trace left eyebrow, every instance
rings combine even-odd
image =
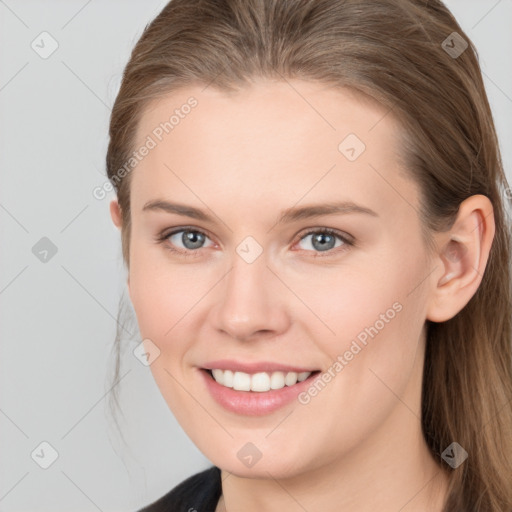
[[[316,205],[309,205],[301,207],[293,207],[283,211],[276,224],[289,223],[310,218],[324,215],[345,214],[357,213],[371,215],[369,216],[379,217],[379,215],[374,211],[367,207],[359,205],[350,201],[345,201],[341,202],[327,203]]]
[[[305,219],[311,218],[324,215],[347,214],[356,213],[379,217],[376,212],[367,207],[359,205],[350,201],[328,203],[298,207],[294,207],[284,210],[279,217],[277,224],[290,223]],[[187,205],[157,199],[148,202],[143,206],[143,211],[159,210],[184,216],[207,222],[214,222],[214,219],[203,210]]]

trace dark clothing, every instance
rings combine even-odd
[[[211,468],[195,474],[189,477],[176,486],[168,493],[151,504],[137,512],[215,512],[220,497],[222,493],[221,478],[221,472],[218,467],[212,466]]]

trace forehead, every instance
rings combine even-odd
[[[391,199],[396,200],[396,187],[409,187],[408,193],[414,193],[400,175],[398,158],[400,125],[387,109],[372,99],[352,91],[313,82],[295,80],[284,82],[262,81],[233,93],[223,92],[212,87],[192,86],[180,89],[154,101],[145,109],[138,126],[135,147],[152,146],[135,168],[132,178],[132,196],[135,203],[165,195],[182,194],[198,203],[196,198],[216,196],[240,201],[253,199],[263,195],[272,203],[294,203],[307,195],[307,200],[328,199],[370,200],[384,208]]]
[[[376,134],[387,134],[391,125],[396,129],[399,125],[389,114],[387,109],[368,96],[350,89],[331,86],[315,82],[298,80],[276,81],[261,80],[236,91],[222,91],[213,87],[191,86],[179,89],[150,102],[142,114],[137,131],[137,141],[141,143],[146,135],[151,134],[161,142],[161,138],[178,140],[181,132],[185,137],[188,125],[192,124],[197,137],[220,138],[238,135],[238,139],[249,138],[259,143],[272,142],[282,144],[295,141],[299,135],[303,135],[315,142],[317,138],[329,137],[328,143],[341,137],[348,132],[355,132],[361,139],[376,142],[370,134],[378,125],[382,125]],[[278,133],[278,139],[273,138]]]

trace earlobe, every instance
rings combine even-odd
[[[462,202],[457,217],[451,229],[447,232],[439,235],[439,244],[441,248],[436,259],[438,271],[432,273],[432,288],[427,311],[427,319],[436,322],[442,322],[450,319],[462,310],[476,292],[483,277],[495,232],[495,225],[492,204],[486,196],[480,195],[474,195]]]
[[[110,203],[110,211],[111,217],[113,222],[117,228],[121,229],[122,223],[121,210],[119,205],[117,199],[113,199]]]

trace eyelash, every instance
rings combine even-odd
[[[345,251],[356,245],[353,239],[336,230],[329,228],[319,228],[315,229],[311,229],[300,236],[297,242],[299,242],[304,238],[312,234],[325,234],[334,236],[338,238],[343,242],[342,246],[325,251],[325,255],[320,251],[305,251],[308,252],[313,252],[317,253],[312,258],[322,257],[320,258],[333,256]],[[169,237],[175,234],[186,231],[194,233],[199,233],[209,238],[208,234],[199,229],[185,226],[170,232],[164,231],[157,235],[156,239],[157,243],[164,244],[167,249],[174,253],[181,255],[186,258],[190,257],[194,258],[199,256],[200,249],[190,250],[183,250],[172,247],[168,242]]]

